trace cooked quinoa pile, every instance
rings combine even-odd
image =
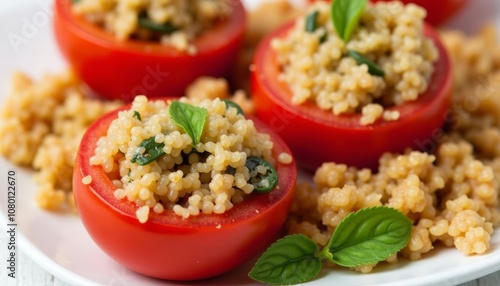
[[[420,7],[412,4],[405,5],[400,2],[379,2],[375,4],[368,4],[360,19],[360,23],[347,43],[337,36],[330,17],[331,12],[329,3],[319,1],[307,10],[309,15],[318,11],[317,23],[318,27],[313,33],[305,31],[306,17],[302,16],[297,19],[294,27],[286,38],[272,40],[272,47],[278,56],[278,61],[282,66],[281,80],[288,84],[292,93],[292,103],[299,105],[307,101],[315,102],[321,109],[330,110],[336,115],[354,113],[362,114],[360,123],[364,125],[373,124],[379,117],[389,121],[399,119],[399,113],[387,110],[385,108],[417,99],[420,94],[426,91],[431,76],[434,70],[433,63],[437,60],[438,52],[432,40],[423,36],[423,21],[427,12]],[[347,55],[349,49],[357,52],[378,65],[386,73],[383,77],[369,74],[367,64],[359,65],[354,58]]]
[[[15,164],[30,167],[35,170],[35,180],[38,186],[36,194],[36,201],[39,206],[45,209],[63,209],[69,206],[75,211],[72,190],[72,180],[74,161],[80,140],[87,127],[94,121],[108,111],[119,106],[120,102],[104,102],[86,97],[88,92],[72,73],[66,72],[56,75],[47,75],[36,82],[25,74],[15,73],[12,78],[12,85],[9,94],[0,111],[0,154]]]
[[[143,96],[137,96],[133,102],[130,110],[119,113],[118,118],[111,123],[105,136],[99,140],[94,156],[89,159],[92,165],[102,165],[105,172],[110,173],[119,170],[120,178],[113,181],[117,188],[114,194],[116,198],[131,201],[138,205],[136,215],[141,222],[147,222],[150,211],[160,214],[165,210],[173,210],[176,214],[185,218],[202,214],[221,214],[243,201],[245,197],[254,191],[254,186],[250,182],[251,174],[245,164],[249,156],[257,156],[274,165],[272,154],[273,143],[268,135],[257,131],[252,121],[237,113],[237,108],[227,107],[225,102],[219,99],[195,99],[181,98],[179,101],[206,109],[207,116],[200,142],[193,147],[192,138],[177,125],[169,115],[169,105],[164,101],[149,101]],[[145,151],[139,144],[151,137],[156,143],[163,144],[164,155],[144,166],[133,162],[134,155]],[[257,171],[265,174],[267,169]]]
[[[468,37],[458,31],[443,31],[442,37],[454,63],[454,99],[445,132],[439,133],[434,141],[424,142],[429,153],[408,150],[405,154],[383,154],[377,172],[334,163],[325,163],[314,174],[313,183],[301,183],[297,185],[295,198],[288,224],[289,233],[304,233],[320,245],[326,244],[335,228],[347,214],[365,207],[380,205],[390,206],[407,215],[414,223],[409,244],[400,253],[389,258],[387,262],[396,262],[398,256],[407,257],[413,260],[419,259],[439,245],[456,248],[466,255],[487,253],[490,248],[490,239],[494,229],[500,222],[498,203],[500,178],[500,79],[500,48],[495,37],[496,31],[491,27],[487,27],[476,36]],[[375,265],[364,265],[355,269],[362,272],[370,272]]]
[[[231,11],[231,0],[80,0],[73,4],[73,12],[83,16],[89,21],[100,26],[121,40],[125,40],[131,38],[135,39],[156,41],[173,46],[179,50],[191,53],[196,53],[196,49],[192,43],[195,38],[211,28],[215,24],[228,16]],[[162,26],[165,30],[161,33],[155,26]]]

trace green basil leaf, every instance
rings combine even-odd
[[[140,113],[138,111],[134,111],[133,113],[133,117],[137,118],[139,121],[143,121],[142,120]]]
[[[319,15],[319,11],[314,11],[306,17],[306,23],[305,28],[306,32],[313,33],[317,28],[317,19]]]
[[[277,172],[273,166],[270,163],[259,157],[251,156],[247,158],[245,165],[248,169],[250,173],[249,183],[254,185],[254,190],[259,193],[268,193],[275,189],[278,183],[278,177]],[[259,166],[264,166],[267,170],[265,174],[260,173],[255,169]]]
[[[306,236],[301,234],[297,234],[287,236],[279,240],[270,246],[266,251],[259,259],[249,273],[249,277],[257,281],[270,284],[298,284],[312,279],[318,275],[322,266],[322,259],[319,252],[319,249],[315,242],[310,239]]]
[[[245,115],[241,107],[233,101],[228,99],[223,99],[222,101],[225,103],[226,107],[226,109],[233,108],[235,108],[237,110],[237,114]]]
[[[146,16],[139,16],[138,21],[139,25],[144,28],[157,32],[161,33],[170,34],[178,30],[178,28],[168,23],[163,24],[159,24],[153,21]]]
[[[412,222],[403,214],[395,209],[383,206],[379,206],[362,209],[345,217],[335,230],[329,244],[323,251],[323,255],[328,259],[339,265],[347,267],[354,267],[378,262],[384,260],[407,245],[412,229]]]
[[[146,149],[143,153],[136,151],[131,159],[131,163],[136,163],[140,165],[146,165],[154,161],[161,156],[165,154],[164,150],[163,152],[164,143],[157,143],[155,140],[155,136],[149,138],[142,141],[138,146],[138,148],[144,147]]]
[[[200,141],[207,115],[207,110],[203,108],[198,107],[178,101],[174,101],[170,103],[169,109],[169,113],[172,120],[180,127],[191,137],[193,146],[196,146]]]
[[[348,50],[347,52],[349,56],[350,56],[355,59],[358,64],[366,64],[368,67],[368,71],[371,75],[383,77],[385,74],[384,70],[381,68],[376,64],[363,56],[357,52],[353,50]]]
[[[367,0],[336,0],[332,1],[331,8],[331,14],[333,23],[339,37],[347,43],[351,35],[358,23],[359,19],[364,11],[367,4]]]

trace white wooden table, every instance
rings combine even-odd
[[[43,269],[43,266],[38,265],[30,258],[23,253],[22,250],[18,252],[18,270],[16,280],[11,279],[7,279],[5,269],[0,269],[0,285],[15,286],[65,286],[69,285]],[[500,271],[488,275],[459,285],[464,286],[500,286]],[[16,6],[24,5],[27,3],[50,1],[52,0],[20,0],[12,1],[2,0],[0,3],[0,11]],[[477,23],[467,23],[466,30],[469,32],[473,31],[484,22],[488,21],[489,19],[481,14],[481,17],[477,17],[478,21]],[[473,0],[475,6],[484,5],[498,0]],[[460,25],[459,21],[451,22],[451,26]],[[0,235],[4,236],[6,234],[2,233]],[[492,13],[488,13],[486,14],[493,15]],[[500,13],[495,14],[500,16]],[[5,265],[4,262],[0,265]]]

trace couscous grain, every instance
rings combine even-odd
[[[257,165],[251,173],[246,164],[248,157],[255,156],[274,164],[271,152],[273,145],[268,135],[257,131],[253,122],[218,98],[213,99],[201,99],[194,96],[181,98],[180,102],[201,107],[208,112],[200,143],[194,143],[193,138],[182,130],[171,117],[170,105],[162,101],[150,101],[144,96],[137,96],[133,102],[130,110],[120,112],[117,118],[110,125],[106,135],[99,140],[95,150],[95,155],[89,159],[92,165],[101,165],[108,174],[119,170],[121,178],[114,196],[119,199],[126,199],[139,205],[136,214],[141,223],[147,222],[151,208],[156,213],[161,213],[165,210],[171,210],[178,215],[186,218],[203,214],[221,214],[231,209],[234,205],[243,201],[254,189],[250,179],[255,176],[252,172],[264,174],[268,171],[267,167]],[[139,154],[149,155],[143,142],[151,139],[162,148],[163,155],[145,164],[136,163],[133,158]],[[139,112],[141,120],[133,116]]]
[[[337,115],[348,113],[361,113],[361,125],[370,125],[380,118],[384,120],[399,120],[399,113],[384,113],[384,107],[398,105],[417,99],[420,94],[426,91],[431,76],[434,70],[433,63],[437,60],[438,52],[433,42],[424,36],[424,26],[425,10],[413,4],[405,5],[398,1],[369,4],[361,17],[359,26],[354,31],[350,40],[346,43],[337,36],[332,23],[330,13],[330,4],[322,1],[318,1],[307,10],[309,14],[317,12],[317,28],[314,32],[306,31],[306,16],[299,17],[290,33],[284,39],[274,39],[271,44],[277,55],[282,69],[281,78],[292,90],[292,103],[299,105],[307,101],[313,101],[322,109],[331,111]],[[355,59],[349,55],[348,51],[354,51],[361,54],[382,68],[385,76],[371,75],[366,64],[359,65]]]
[[[157,40],[164,44],[172,45],[179,50],[191,53],[196,53],[196,49],[192,42],[196,37],[213,26],[216,22],[225,19],[231,12],[231,0],[198,0],[194,1],[176,0],[81,0],[73,3],[73,12],[82,15],[89,21],[100,26],[107,31],[115,35],[118,39],[125,40],[131,38],[143,40]],[[151,27],[163,27],[164,32],[157,32],[158,28]]]
[[[491,27],[486,27],[477,35],[470,38],[457,31],[442,31],[442,38],[453,60],[455,77],[453,105],[447,124],[434,140],[424,143],[428,153],[409,150],[404,154],[384,154],[380,159],[380,164],[377,173],[367,169],[358,169],[341,164],[325,163],[314,174],[313,183],[303,182],[297,184],[294,201],[288,223],[288,233],[303,233],[322,246],[326,245],[333,231],[343,218],[350,213],[365,207],[384,205],[395,208],[408,216],[415,223],[408,245],[400,252],[386,261],[392,263],[400,256],[414,260],[422,258],[440,244],[456,248],[463,253],[469,255],[486,253],[491,247],[490,241],[495,227],[500,224],[499,198],[500,178],[500,102],[496,94],[500,93],[500,47],[495,39],[496,31]],[[365,265],[353,269],[365,273],[370,272],[376,265]]]

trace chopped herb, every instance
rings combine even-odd
[[[362,14],[365,9],[368,0],[336,0],[332,1],[331,8],[331,15],[334,26],[338,35],[343,41],[347,43],[352,33],[356,27]]]
[[[267,193],[272,191],[276,186],[278,182],[278,178],[277,173],[274,167],[270,163],[259,157],[252,156],[247,158],[245,165],[249,170],[250,174],[250,178],[249,183],[253,184],[255,192],[263,193]],[[264,174],[258,172],[257,167],[262,166],[266,168],[266,173]]]
[[[234,167],[228,166],[225,171],[226,173],[231,175],[235,175],[236,171],[236,169]]]
[[[196,146],[200,141],[207,115],[207,109],[198,107],[178,101],[174,101],[170,103],[169,109],[169,113],[172,120],[180,127],[191,137],[192,141],[192,146]]]
[[[226,109],[233,108],[235,108],[237,110],[237,114],[245,115],[241,107],[233,101],[228,99],[223,99],[222,101],[225,103],[226,107]]]
[[[146,16],[139,16],[138,21],[139,25],[144,28],[157,32],[161,33],[170,34],[178,30],[178,27],[176,27],[168,23],[160,24],[157,23],[153,21]]]
[[[366,64],[368,67],[368,72],[373,75],[383,77],[385,74],[384,70],[381,68],[376,64],[363,56],[357,52],[353,50],[348,50],[347,52],[349,56],[350,56],[355,59],[358,64]]]
[[[412,222],[405,215],[393,208],[382,206],[366,208],[350,214],[342,220],[335,230],[328,245],[320,252],[316,243],[304,235],[298,234],[286,236],[272,245],[259,259],[248,275],[253,279],[264,283],[275,284],[296,284],[305,282],[315,278],[320,272],[322,265],[322,260],[326,259],[341,266],[350,267],[376,263],[384,260],[407,245],[411,234]]]
[[[133,116],[134,117],[138,119],[139,121],[143,121],[142,120],[140,113],[138,111],[134,111]]]
[[[312,33],[316,31],[318,27],[317,24],[317,19],[319,15],[319,10],[318,12],[317,10],[313,12],[306,17],[306,24],[305,28],[306,32]],[[322,43],[326,41],[327,39],[327,34],[325,30],[324,32],[319,39],[320,43]]]
[[[166,153],[163,151],[164,143],[157,143],[155,140],[155,136],[149,138],[144,140],[139,144],[138,149],[134,154],[131,160],[132,163],[136,163],[143,166],[147,165],[154,161]],[[144,152],[140,152],[142,148],[146,149]]]
[[[313,12],[307,16],[305,28],[306,32],[313,33],[317,28],[317,19],[319,15],[319,11],[315,11]]]

